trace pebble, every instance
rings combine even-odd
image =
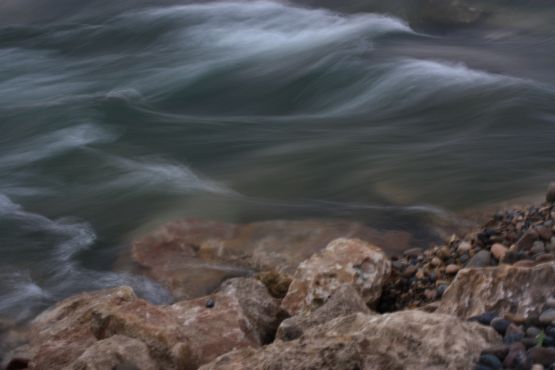
[[[543,345],[547,347],[555,347],[555,337],[553,337],[548,335],[543,338]]]
[[[442,297],[446,290],[448,286],[446,284],[442,284],[437,287],[437,289],[438,297]]]
[[[448,274],[455,274],[459,271],[460,267],[459,266],[454,264],[451,264],[446,267],[445,272]]]
[[[535,241],[533,244],[532,249],[531,247],[530,252],[533,254],[537,254],[544,253],[545,251],[545,247],[543,242],[541,241]]]
[[[496,330],[499,334],[504,335],[506,334],[507,329],[511,324],[511,322],[505,319],[497,317],[491,321],[490,326]]]
[[[433,266],[437,267],[443,264],[442,260],[440,258],[436,257],[434,257],[431,261],[432,266]]]
[[[542,330],[534,326],[531,326],[527,328],[526,333],[527,336],[530,337],[534,338],[538,336],[542,331]]]
[[[555,322],[555,308],[549,308],[542,313],[539,318],[539,321],[544,324],[550,324],[554,322]]]
[[[520,369],[521,368],[526,368],[530,367],[526,365],[531,364],[527,356],[526,349],[522,343],[517,342],[517,343],[512,344],[506,357],[503,363],[504,366],[508,368]]]
[[[517,241],[515,245],[517,250],[522,251],[526,251],[531,249],[538,236],[536,232],[535,231],[530,229],[531,230],[526,231],[522,237]]]
[[[208,308],[213,308],[215,306],[215,302],[213,298],[208,298],[205,305]]]
[[[527,268],[535,266],[535,261],[531,260],[521,260],[515,263],[514,262],[514,266],[519,267],[525,267]]]
[[[481,251],[474,255],[467,264],[466,267],[485,267],[490,265],[491,261],[491,256],[490,252],[485,250],[481,250]]]
[[[527,353],[530,360],[534,363],[541,364],[545,366],[548,366],[555,363],[555,348],[534,347],[529,349]]]
[[[534,364],[531,369],[532,370],[543,370],[545,369],[543,365],[539,364]]]
[[[492,312],[485,312],[485,313],[475,316],[471,317],[468,321],[476,321],[483,325],[485,325],[489,326],[494,319],[496,318],[496,314]]]
[[[503,365],[502,363],[496,356],[489,354],[481,354],[479,358],[479,363],[484,365],[488,367],[493,370],[503,369]]]
[[[458,254],[463,254],[469,252],[472,248],[472,244],[466,241],[463,241],[458,245],[457,250],[460,253]]]
[[[541,226],[537,228],[536,229],[536,230],[540,238],[541,238],[544,240],[549,241],[553,235],[553,233],[551,227]]]
[[[416,266],[414,266],[410,265],[403,273],[403,276],[406,277],[410,277],[414,275],[417,271],[418,270]]]
[[[499,261],[503,261],[508,250],[508,248],[502,244],[498,243],[494,243],[491,248],[491,252],[495,258]]]
[[[555,337],[555,327],[551,326],[549,326],[544,329],[545,334],[552,337]]]
[[[500,344],[502,345],[497,345],[489,348],[481,352],[484,354],[488,354],[493,355],[502,360],[506,357],[509,351],[509,346],[504,344]]]

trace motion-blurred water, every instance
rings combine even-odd
[[[263,1],[131,6],[115,8],[101,1],[85,6],[59,0],[58,14],[24,0],[4,2],[0,39],[0,315],[24,320],[55,299],[83,290],[123,284],[133,285],[140,294],[158,303],[169,299],[162,289],[140,276],[111,272],[114,261],[137,230],[173,217],[190,216],[239,222],[278,218],[339,217],[354,219],[375,227],[425,230],[430,218],[445,217],[452,211],[540,191],[555,174],[555,51],[554,6],[545,1],[526,8],[516,1],[483,25],[447,32],[428,32],[391,15],[326,9],[278,3]]]

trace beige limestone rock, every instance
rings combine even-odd
[[[338,239],[331,242],[324,250],[301,263],[295,273],[287,294],[282,302],[282,306],[291,316],[303,311],[310,311],[324,304],[342,284],[350,284],[357,290],[366,304],[373,307],[381,296],[383,286],[391,271],[391,262],[381,249],[364,241],[357,239]]]
[[[493,329],[474,323],[463,321],[450,315],[434,314],[413,310],[383,315],[369,315],[359,313],[338,318],[327,323],[307,330],[303,336],[298,339],[286,342],[276,341],[260,350],[252,349],[238,350],[219,357],[212,362],[201,367],[200,370],[256,370],[261,369],[284,370],[294,369],[299,370],[344,370],[361,369],[365,370],[402,369],[442,370],[447,369],[472,369],[482,349],[501,343],[501,339]]]
[[[323,324],[335,318],[359,312],[362,313],[370,314],[371,310],[367,306],[353,286],[345,284],[339,287],[325,304],[312,312],[303,313],[284,320],[280,325],[277,332],[276,337],[282,340],[292,340],[301,336],[305,330],[318,325]]]
[[[522,316],[539,315],[548,296],[555,292],[555,262],[549,262],[531,267],[522,267],[507,265],[502,265],[495,267],[462,269],[445,292],[438,308],[437,312],[455,315],[465,319],[488,311],[492,311],[502,315]]]

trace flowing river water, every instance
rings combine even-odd
[[[169,298],[155,283],[130,273],[111,271],[115,260],[137,232],[166,220],[186,216],[234,222],[313,217],[354,219],[374,227],[405,229],[433,239],[433,223],[452,218],[455,212],[541,191],[555,173],[555,6],[547,1],[489,1],[486,20],[464,27],[433,27],[411,20],[411,10],[379,7],[372,1],[285,3],[265,1],[223,2],[115,2],[91,1],[84,5],[68,1],[8,0],[0,4],[0,316],[23,321],[57,299],[85,290],[127,284],[152,301],[163,302]]]

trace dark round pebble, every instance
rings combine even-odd
[[[502,369],[503,366],[501,362],[496,356],[488,354],[482,354],[484,355],[480,355],[479,362],[481,364],[485,365],[491,369],[498,370],[498,369]]]
[[[555,339],[555,327],[551,326],[547,326],[544,330],[545,334],[548,336],[554,337]]]
[[[546,347],[555,347],[555,338],[549,335],[546,335],[543,340],[543,345]]]
[[[516,333],[507,335],[503,338],[503,342],[506,344],[512,344],[518,342],[519,342],[524,338],[524,334],[520,333]]]
[[[488,326],[491,324],[492,320],[496,318],[496,314],[492,312],[485,312],[485,313],[470,318],[469,321],[476,321],[483,325],[487,325]]]
[[[205,305],[208,308],[213,308],[215,306],[215,302],[213,298],[208,298]]]
[[[494,328],[499,334],[504,335],[511,322],[505,319],[500,318],[496,318],[492,320],[490,324],[492,328]]]
[[[443,284],[437,287],[437,291],[438,297],[444,296],[443,295],[444,293],[447,288],[447,285]]]

